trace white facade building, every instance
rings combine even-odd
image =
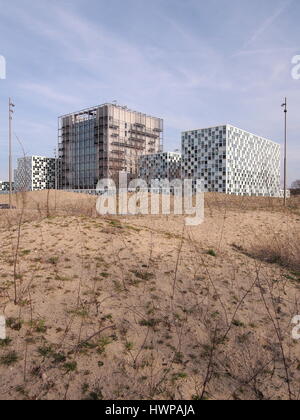
[[[15,171],[15,187],[16,191],[35,191],[49,189],[55,189],[56,183],[56,158],[51,158],[36,156],[31,156],[18,159],[18,165]]]
[[[0,181],[0,192],[9,192],[10,189],[10,185],[8,181]],[[12,182],[12,189],[14,189],[14,182]]]
[[[159,153],[141,156],[139,159],[139,177],[147,182],[147,183],[150,188],[152,180],[167,180],[171,181],[175,179],[181,179],[181,175],[182,157],[180,153],[174,152],[163,152]]]
[[[204,182],[205,192],[220,192],[229,194],[278,197],[282,195],[280,173],[281,151],[280,145],[272,141],[247,132],[230,125],[225,125],[184,132],[182,136],[182,174],[184,178],[194,179],[194,185],[201,178]]]

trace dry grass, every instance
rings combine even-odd
[[[277,264],[283,267],[300,273],[300,239],[299,232],[293,231],[281,236],[275,237],[270,242],[270,238],[261,238],[258,244],[254,246],[249,250],[249,254],[268,263]]]
[[[44,217],[49,213],[52,216],[63,215],[96,216],[95,207],[96,198],[85,194],[67,193],[60,191],[42,191],[30,193],[20,193],[14,194],[13,203],[19,209],[24,207],[27,212],[34,212]],[[231,196],[223,194],[213,193],[205,194],[206,209],[209,211],[217,210],[223,212],[227,210],[237,210],[240,212],[252,210],[264,210],[274,212],[282,212],[283,208],[283,200],[276,198],[252,197],[243,197]],[[295,196],[288,199],[288,207],[287,211],[300,215],[300,196]],[[8,195],[0,195],[0,203],[8,203]]]
[[[299,260],[299,197],[291,199],[287,210],[283,210],[281,200],[230,197],[214,194],[207,194],[206,220],[202,226],[184,229],[183,216],[96,217],[94,197],[58,192],[41,192],[15,196],[17,210],[0,212],[0,315],[6,315],[8,338],[0,342],[0,399],[49,399],[213,399],[249,400],[300,399],[300,343],[293,340],[291,319],[300,313],[299,291],[300,287]]]

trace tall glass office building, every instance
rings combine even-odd
[[[138,177],[138,158],[142,155],[156,153],[162,149],[163,137],[163,119],[149,116],[140,112],[132,111],[125,107],[113,104],[105,104],[103,105],[59,117],[59,188],[76,190],[83,189],[95,189],[99,180],[107,178],[113,179],[117,184],[120,172],[126,172],[130,179]]]

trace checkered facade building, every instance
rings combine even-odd
[[[15,187],[16,191],[35,191],[44,190],[55,189],[56,185],[56,164],[57,160],[55,158],[51,158],[36,156],[31,156],[18,159],[18,165],[15,171]]]
[[[163,152],[155,154],[141,156],[139,159],[139,177],[147,182],[150,187],[152,180],[167,180],[171,181],[175,179],[181,179],[181,172],[182,158],[180,153],[172,152]]]
[[[0,192],[8,192],[10,190],[10,186],[9,182],[5,181],[0,181]],[[14,183],[12,183],[12,189],[14,189]]]
[[[280,176],[281,149],[279,144],[229,125],[184,132],[182,136],[182,177],[188,179],[193,179],[195,186],[198,179],[204,180],[204,192],[219,192],[228,194],[278,197],[282,195]]]

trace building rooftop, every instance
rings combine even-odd
[[[162,151],[160,152],[147,154],[140,156],[143,157],[148,157],[162,155],[173,155],[182,156],[182,153],[180,152],[172,152],[166,151]]]
[[[115,103],[105,103],[103,104],[88,108],[78,111],[63,115],[62,115],[58,118],[64,118],[72,116],[86,115],[90,115],[91,116],[96,113],[97,110],[105,106],[115,107],[126,111],[141,115],[148,117],[154,118],[161,119],[161,118],[149,115],[145,113],[133,110],[130,109],[126,106],[119,105]]]
[[[57,159],[54,157],[43,156],[37,155],[28,155],[30,156],[26,156],[18,158],[18,160],[27,159],[37,158],[42,159]]]
[[[256,134],[253,133],[246,130],[227,123],[228,124],[222,124],[209,127],[204,127],[199,129],[195,129],[191,130],[183,131],[182,134],[191,133],[191,132],[207,130],[214,129],[222,127],[230,127],[244,132],[251,135],[262,139],[280,146],[280,143],[264,137],[260,135]]]

